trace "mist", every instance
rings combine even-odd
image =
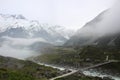
[[[110,8],[106,10],[99,15],[95,17],[92,21],[88,22],[82,29],[78,30],[78,33],[77,31],[76,36],[81,38],[83,37],[92,38],[92,40],[93,40],[100,37],[105,35],[109,35],[114,34],[120,31],[120,24],[119,20],[120,22],[120,17],[118,17],[120,13],[119,4],[119,2],[118,2]],[[17,58],[24,59],[28,57],[39,55],[41,54],[39,50],[39,52],[37,52],[31,48],[29,47],[33,44],[37,42],[47,42],[46,40],[39,38],[13,38],[4,36],[4,37],[1,38],[5,40],[2,42],[1,43],[0,51],[0,55],[13,57]],[[67,20],[68,23],[71,23],[69,22],[71,21]],[[76,16],[78,17],[81,19],[83,19],[79,17],[80,16]],[[88,14],[87,12],[84,13]],[[64,20],[63,18],[61,21]],[[78,14],[81,15],[83,14]],[[85,16],[87,15],[82,15]],[[80,19],[79,22],[80,24]],[[27,28],[26,26],[25,28]],[[79,34],[81,35],[78,35]]]
[[[105,42],[107,44],[105,41],[105,40],[108,41],[108,45],[109,43],[113,43],[110,45],[114,46],[115,44],[114,40],[117,39],[118,39],[118,37],[120,33],[120,21],[119,23],[120,19],[119,15],[120,13],[120,1],[116,2],[111,8],[105,10],[98,15],[92,20],[91,20],[88,22],[81,28],[75,33],[76,34],[69,39],[71,40],[69,40],[64,44],[70,46],[74,45],[78,45],[82,46],[87,45],[95,45],[102,44],[102,42]],[[112,42],[109,42],[110,41]]]
[[[10,57],[18,58],[19,59],[23,59],[23,60],[29,57],[34,56],[35,56],[35,52],[32,51],[27,49],[16,49],[12,47],[6,45],[2,45],[4,46],[0,47],[0,55]]]
[[[47,23],[55,25],[58,24],[56,25],[66,26],[64,27],[74,29],[76,30],[83,26],[86,22],[92,19],[97,15],[104,10],[108,8],[113,4],[115,0],[15,0],[11,1],[7,0],[0,0],[0,13],[11,14],[21,14],[27,17],[28,19],[33,20],[37,20],[41,22],[42,23]]]
[[[120,22],[120,16],[119,18],[120,11],[119,7],[120,3],[117,3],[110,8],[104,11],[93,19],[93,20],[87,23],[87,24],[77,31],[76,36],[80,37],[79,36],[78,34],[80,34],[81,37],[94,37],[95,38],[107,35],[115,34],[119,32],[120,32],[120,25],[119,27],[120,23],[119,20]]]
[[[25,59],[32,56],[36,56],[41,54],[40,51],[38,52],[35,51],[30,48],[29,46],[37,42],[45,41],[39,38],[32,39],[18,38],[5,37],[1,37],[5,39],[4,40],[1,45],[0,48],[0,55],[4,56],[17,58],[20,59]]]

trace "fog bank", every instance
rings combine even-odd
[[[28,47],[31,45],[37,42],[43,41],[45,41],[38,38],[39,39],[29,39],[15,38],[5,37],[3,38],[4,40],[0,46],[0,55],[4,56],[17,58],[20,59],[25,59],[29,57],[34,56],[40,55],[40,51],[38,52],[35,51]]]

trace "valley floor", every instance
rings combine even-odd
[[[65,47],[56,47],[52,48],[43,54],[39,56],[35,57],[31,57],[26,60],[21,60],[9,57],[6,57],[0,56],[0,80],[114,80],[116,78],[112,79],[111,76],[109,79],[109,76],[105,77],[107,76],[100,77],[102,76],[97,75],[98,77],[95,76],[90,74],[85,73],[85,70],[81,71],[77,71],[79,70],[91,66],[98,64],[100,65],[98,66],[92,67],[92,69],[94,72],[98,72],[101,74],[106,74],[120,77],[120,62],[111,62],[114,61],[119,61],[120,59],[119,54],[120,56],[120,50],[117,48],[104,48],[92,46],[89,46],[81,48]],[[109,56],[108,60],[106,60],[106,56]],[[101,63],[105,65],[101,65],[98,63]],[[106,63],[103,63],[104,62]],[[119,80],[120,78],[118,79]]]
[[[106,61],[107,61],[111,60],[110,61],[114,60],[112,61],[118,60],[119,62],[120,58],[119,56],[120,54],[119,52],[120,50],[119,48],[107,47],[107,48],[92,46],[87,46],[82,48],[76,47],[61,47],[51,48],[50,51],[44,52],[44,54],[34,58],[35,61],[37,62],[41,62],[43,63],[55,65],[59,66],[63,66],[67,68],[67,67],[76,69],[81,68],[87,67],[93,65],[100,63],[102,63]],[[120,74],[120,70],[119,66],[120,67],[119,63],[120,62],[116,63],[112,62],[114,63],[106,64],[106,65],[95,68],[93,68],[93,70],[98,71],[102,74],[102,73],[110,75],[118,76]],[[74,77],[76,73],[74,74],[69,76],[65,76],[63,75],[62,79],[61,78],[61,75],[60,78],[61,79],[58,79],[59,77],[59,75],[56,80],[77,80],[81,79],[79,80],[112,80],[108,78],[107,79],[101,78],[96,78],[95,76],[95,79],[91,77],[86,76],[82,77],[77,75],[76,78]],[[108,60],[105,58],[109,57]],[[70,78],[71,76],[75,79]],[[73,72],[69,73],[70,74]]]

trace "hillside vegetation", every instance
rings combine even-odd
[[[120,60],[120,50],[119,48],[111,47],[106,47],[90,46],[86,46],[81,48],[79,47],[73,47],[75,48],[71,47],[67,48],[63,47],[57,47],[53,49],[51,49],[43,54],[35,58],[35,60],[39,62],[39,61],[45,63],[59,65],[72,67],[77,68],[89,66],[96,64],[106,62],[104,61],[115,60]],[[119,63],[118,66],[120,66]]]
[[[48,80],[48,79],[62,74],[62,72],[57,69],[54,69],[50,67],[46,67],[42,65],[39,65],[30,61],[26,61],[15,59],[16,58],[4,57],[0,56],[0,80]]]
[[[103,77],[103,79],[98,77],[94,77],[86,76],[82,74],[77,73],[63,78],[55,79],[58,80],[113,80],[109,78],[105,79]]]

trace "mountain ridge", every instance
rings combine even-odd
[[[120,18],[118,14],[120,13],[120,9],[116,10],[115,11],[114,7],[111,8],[106,10],[101,13],[92,20],[89,22],[75,33],[76,34],[72,36],[64,45],[69,46],[83,46],[90,45],[111,46],[119,46],[120,44],[119,45],[120,39],[120,24],[119,22]]]
[[[16,38],[42,38],[49,42],[53,43],[56,42],[54,43],[59,43],[59,42],[63,44],[64,42],[70,38],[74,31],[72,30],[66,29],[65,27],[57,25],[41,24],[40,25],[39,21],[35,20],[29,20],[24,17],[25,16],[19,15],[14,15],[4,14],[0,14],[0,37],[6,36]]]

